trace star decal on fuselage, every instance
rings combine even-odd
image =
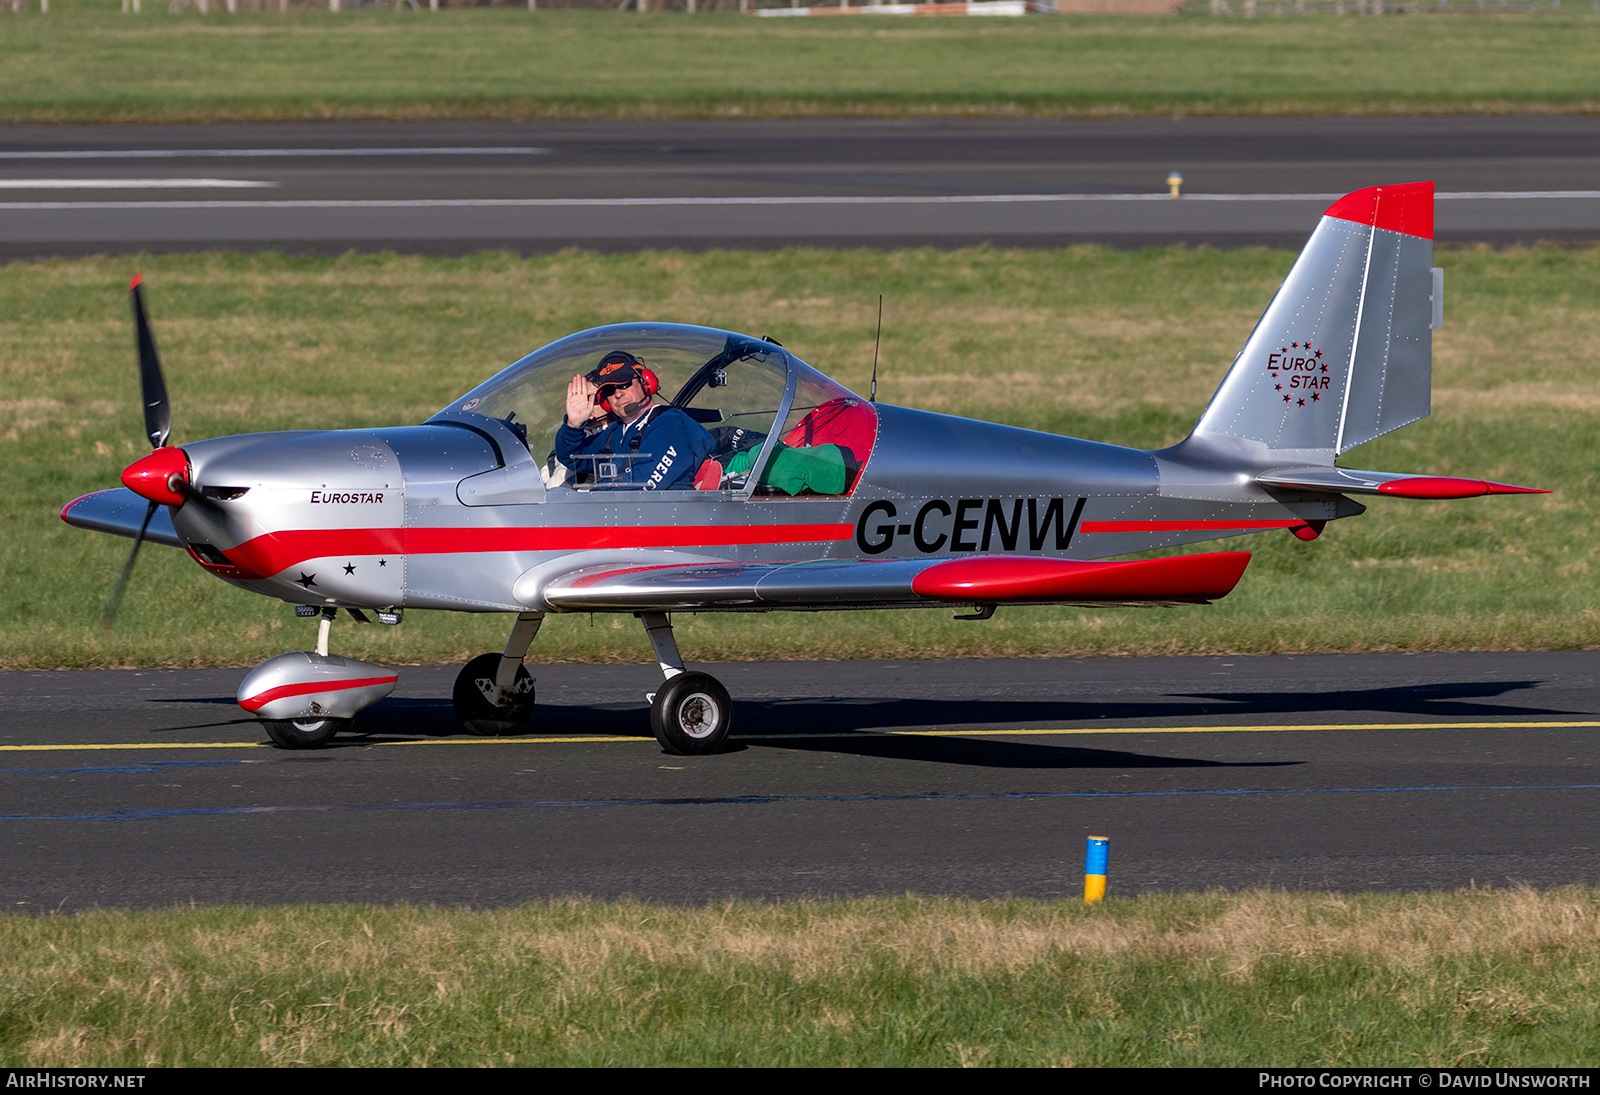
[[[295,581],[307,590],[316,585],[315,578],[315,574],[307,574],[304,572],[300,572],[300,577]]]
[[[356,568],[352,563],[347,562],[343,569],[343,570],[346,575],[352,575]]]

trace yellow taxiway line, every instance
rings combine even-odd
[[[1600,728],[1600,721],[1468,721],[1459,722],[1340,724],[1309,724],[1101,727],[962,730],[872,730],[773,735],[741,735],[739,741],[813,740],[819,738],[856,738],[870,736],[976,737],[1132,735],[1287,732],[1575,728]],[[418,739],[366,742],[369,746],[528,745],[583,743],[645,743],[653,739],[640,735],[636,736],[499,737]],[[0,745],[0,752],[235,749],[272,748],[267,742],[136,742],[132,743]]]

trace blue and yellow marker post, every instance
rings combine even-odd
[[[1101,900],[1105,896],[1109,848],[1109,838],[1098,836],[1089,836],[1087,842],[1085,868],[1084,903],[1093,903]]]

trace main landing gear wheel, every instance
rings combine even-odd
[[[499,706],[491,705],[484,691],[486,686],[492,686],[503,655],[496,653],[486,653],[470,661],[458,675],[452,692],[456,720],[469,732],[490,736],[513,734],[521,730],[531,715],[535,700],[534,680],[525,667],[519,665],[513,685]]]
[[[651,726],[656,738],[666,752],[677,755],[701,755],[716,752],[726,741],[732,726],[732,704],[726,689],[713,677],[700,672],[683,672],[668,679],[654,697],[651,708]]]
[[[277,747],[288,749],[306,749],[319,748],[328,744],[338,732],[348,728],[354,720],[349,719],[313,716],[301,719],[262,720],[264,730]]]

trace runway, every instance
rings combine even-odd
[[[832,120],[274,125],[183,127],[0,127],[0,259],[126,251],[237,248],[332,254],[352,250],[455,254],[500,247],[530,253],[576,246],[608,250],[666,247],[1059,245],[1092,241],[1127,247],[1170,244],[1299,246],[1333,197],[1361,186],[1432,178],[1439,186],[1437,237],[1446,243],[1600,240],[1600,118],[1470,118],[1022,120]],[[1184,200],[1169,200],[1166,179],[1173,170],[1182,175]]]
[[[736,749],[710,758],[671,758],[649,736],[643,694],[658,681],[653,666],[538,666],[540,709],[528,735],[496,740],[455,735],[447,697],[455,668],[403,668],[400,689],[324,752],[275,751],[231,698],[242,670],[0,674],[1,901],[19,911],[204,902],[403,901],[488,906],[558,895],[633,896],[682,902],[904,893],[1052,897],[1080,894],[1084,837],[1110,836],[1112,893],[1262,886],[1348,890],[1593,882],[1600,873],[1600,771],[1592,744],[1600,733],[1600,654],[1545,653],[913,662],[739,663],[709,666],[736,698]]]

